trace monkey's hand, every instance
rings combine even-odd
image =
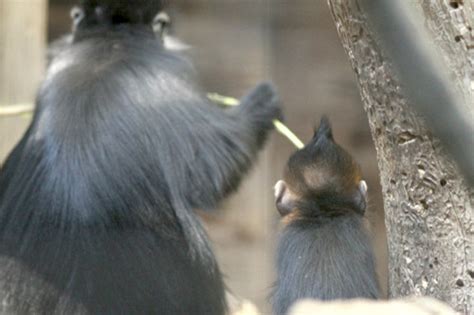
[[[274,127],[273,120],[282,120],[283,116],[282,114],[281,103],[275,88],[271,83],[264,82],[261,83],[248,94],[241,99],[240,110],[245,113],[247,119],[259,125],[261,129],[268,130]]]

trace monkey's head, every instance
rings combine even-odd
[[[160,39],[166,49],[176,51],[181,51],[189,49],[189,46],[171,34],[171,20],[168,14],[163,10],[167,5],[170,0],[81,0],[78,5],[72,8],[71,13],[73,36],[61,42],[64,46],[104,32],[117,27],[124,29],[124,27],[153,31],[156,37]],[[54,50],[52,56],[50,57],[54,57]]]
[[[95,24],[151,24],[156,15],[162,10],[165,4],[166,0],[81,0],[78,8],[82,10],[84,17],[80,22],[80,27],[89,27]]]
[[[361,178],[360,167],[352,157],[340,146],[334,140],[331,128],[327,117],[323,117],[319,127],[315,132],[311,141],[302,149],[294,153],[290,158],[285,169],[284,178],[276,183],[275,188],[276,207],[282,216],[301,217],[307,218],[316,217],[329,217],[351,213],[364,214],[366,207],[367,184]]]

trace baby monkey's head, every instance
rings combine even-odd
[[[289,158],[284,174],[284,179],[277,182],[275,188],[276,207],[282,216],[288,215],[305,218],[320,217],[329,217],[353,213],[363,215],[366,208],[367,185],[365,181],[361,179],[360,167],[350,155],[334,141],[329,120],[324,116],[312,139],[304,148],[297,151]]]

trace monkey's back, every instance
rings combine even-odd
[[[193,117],[211,119],[219,117],[213,109],[204,109],[203,97],[193,87],[189,76],[192,71],[185,60],[163,51],[153,37],[121,31],[74,44],[58,54],[52,62],[38,96],[37,107],[32,124],[5,164],[0,175],[0,260],[6,262],[0,266],[0,311],[11,314],[223,314],[225,309],[224,290],[219,270],[207,244],[198,240],[205,234],[185,199],[178,206],[177,201],[187,195],[186,182],[182,180],[197,150],[188,143],[193,143],[193,128],[186,124]],[[191,227],[196,238],[193,242],[183,231]],[[174,164],[175,156],[186,156]]]
[[[278,278],[271,298],[275,314],[283,315],[293,303],[300,299],[309,298],[324,300],[359,298],[366,298],[373,299],[378,298],[379,293],[374,259],[369,237],[364,228],[362,218],[356,214],[327,219],[295,220],[285,227],[279,243],[277,260]]]

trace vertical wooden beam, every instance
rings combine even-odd
[[[44,70],[45,61],[47,0],[0,0],[0,106],[24,103],[32,103]],[[20,116],[21,117],[0,117],[0,161],[3,161],[4,157],[18,140],[28,123],[28,118]]]

